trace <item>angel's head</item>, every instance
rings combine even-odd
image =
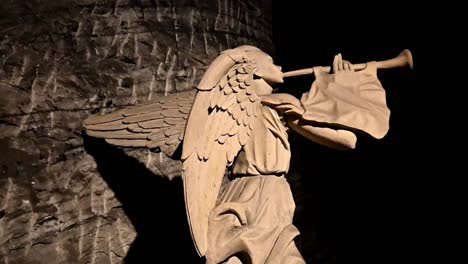
[[[243,45],[236,48],[235,50],[241,51],[254,65],[255,68],[254,73],[255,78],[256,76],[254,88],[257,95],[267,95],[272,93],[274,89],[270,86],[280,83],[283,83],[283,73],[280,66],[275,65],[271,56],[256,47],[247,45]]]
[[[283,83],[283,74],[282,70],[280,66],[274,64],[272,57],[264,52],[260,49],[256,47],[247,45],[243,45],[236,48],[243,51],[252,61],[256,66],[255,75],[263,79],[270,84],[274,84]]]
[[[236,63],[245,63],[247,62],[253,64],[255,80],[255,91],[257,95],[263,95],[270,94],[274,91],[271,85],[283,83],[283,73],[280,66],[275,65],[271,56],[267,54],[260,49],[256,47],[248,45],[243,45],[232,49],[224,50],[210,65],[204,75],[198,86],[198,90],[210,90],[221,80]]]

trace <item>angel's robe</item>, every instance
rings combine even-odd
[[[295,206],[292,194],[284,175],[288,171],[291,156],[286,129],[276,111],[264,105],[261,114],[254,124],[252,134],[243,149],[237,157],[233,166],[233,173],[236,177],[226,187],[218,199],[217,206],[210,212],[208,233],[209,247],[206,255],[208,264],[220,263],[235,255],[248,255],[250,260],[242,263],[262,264],[267,263],[305,263],[302,258],[294,243],[294,238],[300,233],[292,224]]]
[[[253,125],[252,133],[242,151],[239,153],[233,166],[233,174],[238,176],[243,175],[282,175],[288,171],[290,162],[291,155],[287,131],[277,112],[269,107],[263,106],[260,118]]]
[[[390,112],[386,106],[385,93],[376,75],[375,64],[371,64],[362,72],[346,72],[334,75],[326,73],[322,68],[315,68],[316,79],[309,92],[304,94],[300,102],[289,97],[275,95],[263,99],[267,106],[262,106],[262,114],[253,125],[252,134],[243,149],[237,157],[233,166],[233,174],[237,177],[229,183],[218,199],[217,205],[210,213],[208,237],[210,246],[207,252],[207,263],[219,263],[233,256],[247,254],[252,264],[275,263],[305,263],[294,243],[294,239],[299,233],[292,223],[295,207],[290,188],[284,176],[288,171],[291,156],[287,130],[277,110],[287,115],[299,116],[303,123],[312,127],[309,133],[317,133],[322,140],[339,141],[339,137],[354,135],[352,131],[363,131],[377,138],[383,137],[387,133]],[[336,133],[343,129],[350,134]]]

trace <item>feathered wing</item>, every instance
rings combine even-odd
[[[84,121],[84,126],[86,133],[90,136],[98,138],[104,138],[108,143],[119,146],[126,147],[144,147],[152,149],[158,148],[166,154],[172,156],[183,139],[186,123],[195,97],[196,91],[188,91],[168,95],[152,101],[144,105],[128,107],[106,115],[98,116],[91,116]]]
[[[189,120],[187,124],[182,156],[183,162],[183,173],[186,208],[193,239],[198,252],[201,256],[205,255],[207,247],[208,215],[215,205],[226,167],[232,164],[238,153],[247,142],[252,132],[252,125],[260,111],[260,98],[254,93],[253,80],[254,66],[241,56],[236,62],[214,87],[210,90],[199,90],[196,97]]]

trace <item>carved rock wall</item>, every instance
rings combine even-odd
[[[271,3],[267,0],[172,0],[74,0],[52,1],[30,0],[1,0],[0,8],[0,211],[0,263],[120,263],[152,258],[164,263],[194,263],[197,259],[186,224],[181,184],[177,162],[159,154],[143,151],[129,153],[139,159],[128,158],[122,151],[92,139],[82,139],[81,121],[91,114],[107,113],[119,108],[157,98],[165,94],[191,89],[196,85],[208,64],[221,50],[243,44],[256,45],[268,52],[272,52],[271,29]],[[174,249],[182,253],[174,255],[170,252]]]

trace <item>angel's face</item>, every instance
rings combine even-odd
[[[273,61],[272,57],[262,52],[255,52],[253,56],[256,62],[257,66],[257,71],[261,77],[262,78],[268,83],[271,84],[283,83],[283,73],[281,67],[274,64]]]

